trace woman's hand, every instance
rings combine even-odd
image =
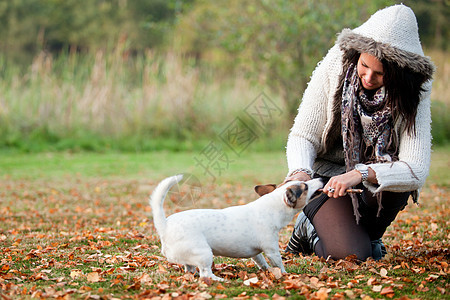
[[[325,186],[323,190],[330,198],[337,198],[346,195],[346,190],[355,186],[356,186],[362,182],[362,176],[360,172],[356,170],[351,171],[337,176],[332,177]],[[368,170],[368,176],[367,181],[373,184],[378,184],[375,171],[369,167]]]
[[[359,184],[362,182],[362,178],[361,173],[355,170],[336,176],[332,177],[325,186],[323,190],[330,198],[337,198],[346,195],[346,190]]]
[[[283,184],[289,181],[306,181],[311,180],[311,177],[307,174],[303,172],[299,172],[287,177],[286,177],[283,183]]]

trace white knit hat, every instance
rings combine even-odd
[[[388,7],[378,11],[369,18],[364,24],[353,30],[353,32],[371,38],[377,42],[384,43],[396,48],[423,56],[424,55],[419,38],[417,21],[413,12],[409,7],[400,4]]]
[[[405,5],[400,4],[385,8],[376,12],[362,25],[352,30],[348,29],[344,29],[339,35],[337,42],[342,50],[354,49],[361,53],[368,53],[375,56],[379,59],[384,59],[394,62],[403,68],[408,68],[415,72],[424,74],[427,79],[431,78],[435,68],[429,57],[424,56],[419,37],[417,21],[413,11]]]

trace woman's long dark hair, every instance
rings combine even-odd
[[[422,86],[425,81],[426,75],[411,71],[409,68],[401,68],[394,63],[383,60],[385,61],[382,61],[384,69],[384,85],[388,95],[388,101],[395,120],[400,116],[404,118],[406,122],[406,130],[411,134],[415,134],[415,121],[421,93],[425,91]]]
[[[387,93],[387,103],[390,107],[393,115],[394,123],[400,116],[406,121],[406,129],[409,134],[415,134],[415,120],[420,99],[420,95],[424,90],[422,84],[426,81],[427,77],[423,74],[415,72],[408,68],[402,68],[395,63],[384,59],[380,61],[382,62],[384,70],[383,82]],[[343,70],[340,79],[338,89],[335,95],[336,100],[335,103],[341,103],[340,98],[341,100],[344,80],[347,70],[351,64],[357,65],[360,55],[359,51],[353,50],[349,50],[344,53],[343,62]]]

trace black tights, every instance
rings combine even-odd
[[[359,205],[359,211],[362,216],[358,225],[356,222],[351,199],[348,195],[337,199],[329,198],[325,195],[309,204],[304,211],[314,226],[316,230],[319,240],[314,249],[316,254],[321,257],[330,257],[336,259],[344,258],[354,253],[359,259],[364,260],[372,255],[371,241],[381,238],[388,227],[398,214],[406,205],[410,193],[403,193],[383,192],[382,197],[382,210],[377,218],[378,207],[375,196],[374,198],[370,192],[365,191],[365,201],[360,198]]]

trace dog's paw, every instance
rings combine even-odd
[[[200,281],[208,285],[209,287],[212,283],[212,281],[224,282],[225,280],[226,279],[213,275],[215,274],[212,274],[208,276],[203,276],[199,278]]]

